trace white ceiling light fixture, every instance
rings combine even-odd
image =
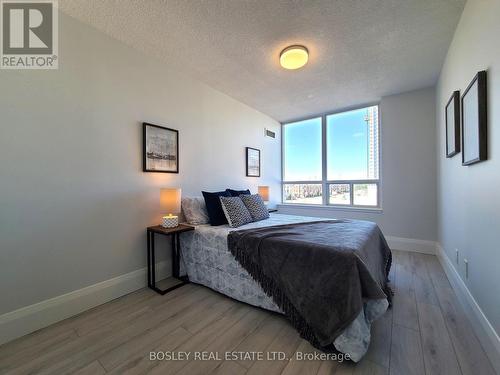
[[[280,56],[280,63],[282,67],[289,70],[293,70],[298,69],[306,65],[308,61],[308,57],[309,53],[306,47],[299,45],[293,45],[288,47],[281,51]]]

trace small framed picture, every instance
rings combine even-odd
[[[486,71],[480,71],[474,78],[465,91],[461,98],[461,119],[462,141],[462,165],[471,165],[487,159],[487,94]]]
[[[460,95],[459,91],[454,91],[454,92],[446,105],[445,112],[446,134],[446,157],[450,158],[460,152]]]
[[[179,173],[179,138],[177,130],[164,127],[147,123],[143,123],[143,172]]]
[[[260,150],[258,149],[253,148],[249,147],[246,147],[246,176],[249,177],[260,177]]]

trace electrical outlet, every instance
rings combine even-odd
[[[459,251],[456,247],[455,251],[456,255],[456,263],[458,266],[459,262]]]
[[[467,259],[464,259],[465,271],[465,276],[467,280],[468,278],[469,272],[469,268],[468,266],[469,264]]]

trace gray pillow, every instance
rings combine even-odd
[[[253,195],[240,195],[239,197],[243,202],[247,209],[251,215],[253,221],[258,221],[263,220],[269,218],[269,212],[262,199],[258,193]]]
[[[187,222],[190,224],[195,225],[205,224],[209,223],[209,219],[205,204],[204,198],[200,197],[183,197],[181,200],[181,204],[182,210]]]
[[[225,215],[230,227],[238,227],[248,223],[252,222],[252,217],[247,209],[243,203],[242,199],[239,197],[227,197],[221,196],[220,199],[223,211]]]

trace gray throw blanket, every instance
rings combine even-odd
[[[392,258],[391,252],[383,235],[375,223],[365,221],[345,220],[330,220],[317,222],[290,224],[229,232],[228,238],[228,248],[238,261],[260,285],[281,309],[301,335],[315,346],[325,351],[334,350],[332,343],[358,315],[363,307],[363,299],[391,298],[391,292],[387,284]]]

